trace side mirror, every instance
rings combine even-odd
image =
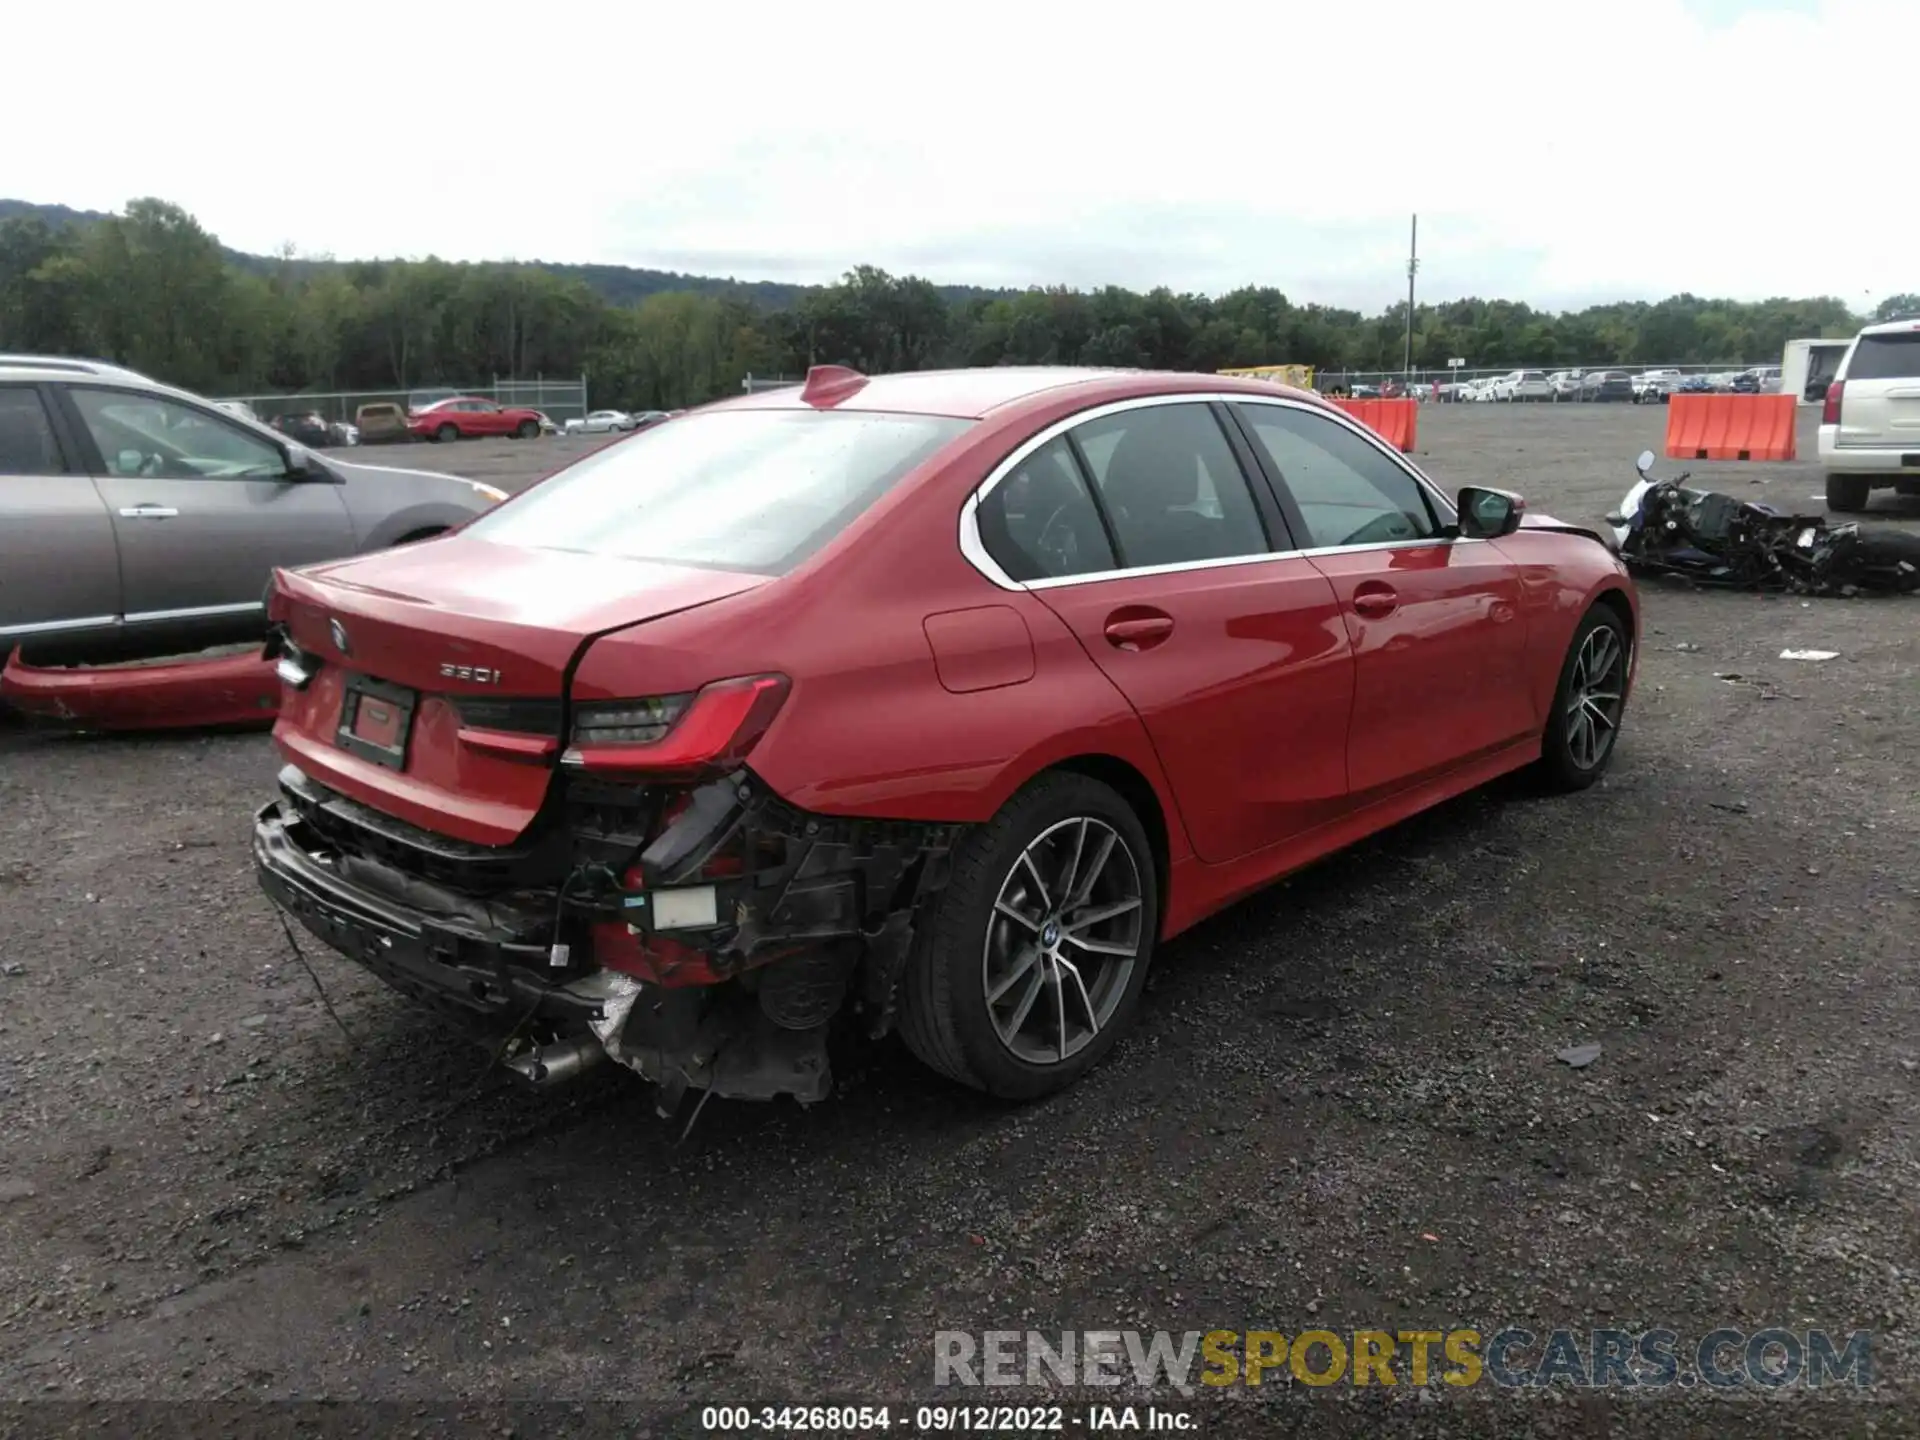
[[[1478,487],[1464,487],[1458,493],[1457,504],[1460,538],[1491,540],[1512,534],[1519,528],[1525,508],[1524,501],[1517,495],[1510,492]]]
[[[1642,450],[1636,461],[1636,470],[1643,479],[1647,478],[1649,471],[1656,461],[1656,456],[1652,450]]]
[[[291,479],[305,479],[312,478],[316,472],[312,457],[306,447],[296,442],[289,441],[285,446],[286,456],[286,476]]]
[[[118,452],[115,458],[115,472],[122,475],[138,475],[144,467],[146,458],[144,454],[137,449],[127,448]]]

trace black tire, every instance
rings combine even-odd
[[[535,438],[540,432],[540,427],[537,421],[529,419],[520,423],[515,432],[517,437],[523,440]]]
[[[444,423],[436,429],[434,438],[437,443],[451,443],[457,441],[459,437],[459,431],[453,423]]]
[[[1870,477],[1853,475],[1828,474],[1825,479],[1826,506],[1829,510],[1842,513],[1858,513],[1868,509],[1871,493]]]
[[[1632,643],[1627,627],[1613,607],[1598,603],[1589,610],[1576,629],[1564,660],[1543,737],[1542,755],[1534,770],[1537,780],[1549,792],[1566,793],[1587,789],[1605,774],[1617,750],[1618,729],[1624,718],[1626,683],[1632,660]],[[1619,695],[1612,709],[1612,731],[1596,761],[1584,763],[1578,751],[1574,717],[1569,713],[1575,704],[1575,689],[1583,683],[1576,677],[1591,636],[1602,629],[1611,631],[1619,655],[1617,679],[1607,687]]]
[[[1135,1019],[1158,931],[1160,899],[1153,855],[1142,821],[1116,792],[1092,778],[1066,772],[1049,772],[1019,791],[990,822],[970,834],[955,852],[950,882],[920,917],[914,946],[903,979],[898,1028],[909,1050],[928,1067],[956,1081],[1005,1100],[1032,1100],[1067,1087],[1100,1061]],[[990,926],[1014,924],[996,916],[996,902],[1029,846],[1057,827],[1081,817],[1108,827],[1129,853],[1140,894],[1137,952],[1116,1004],[1094,1034],[1062,1062],[1039,1064],[1015,1054],[1001,1039],[989,1012],[985,958]]]

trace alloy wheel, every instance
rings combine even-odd
[[[1060,1065],[1094,1041],[1119,1007],[1145,943],[1142,867],[1125,839],[1111,824],[1085,815],[1051,825],[1021,851],[998,890],[983,949],[982,980],[989,1018],[1002,1045],[1020,1060],[1036,1065]]]
[[[1627,649],[1619,631],[1609,624],[1599,624],[1589,632],[1579,648],[1569,680],[1565,706],[1568,751],[1574,764],[1583,771],[1594,770],[1606,758],[1617,736],[1624,699]]]

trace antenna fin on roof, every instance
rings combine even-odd
[[[799,397],[806,403],[817,406],[832,406],[863,388],[868,382],[868,377],[848,367],[828,364],[811,366]]]

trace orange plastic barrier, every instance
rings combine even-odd
[[[1789,394],[1707,394],[1677,393],[1670,396],[1665,448],[1667,458],[1685,460],[1730,460],[1789,461],[1796,458],[1796,397]]]
[[[1419,403],[1411,399],[1367,399],[1333,398],[1331,403],[1376,432],[1389,444],[1405,454],[1415,449]]]

